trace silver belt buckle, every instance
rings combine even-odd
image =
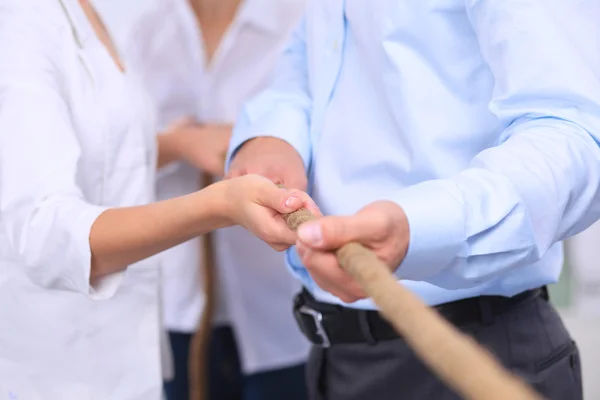
[[[323,314],[306,306],[301,306],[298,310],[300,313],[311,316],[315,324],[316,330],[316,334],[321,338],[321,342],[318,346],[325,348],[329,348],[331,345],[331,343],[323,325]]]

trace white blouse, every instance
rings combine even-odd
[[[132,30],[126,53],[133,66],[140,71],[158,111],[158,125],[162,130],[178,118],[189,116],[203,123],[234,123],[245,100],[257,93],[269,82],[271,74],[292,30],[299,20],[305,5],[305,0],[243,0],[237,15],[208,66],[203,49],[200,28],[188,0],[158,0],[158,6],[142,17]],[[243,229],[235,227],[217,231],[215,243],[219,280],[216,323],[229,322],[235,330],[245,374],[298,364],[305,361],[308,351],[308,343],[298,330],[291,311],[293,297],[301,288],[286,270],[283,253],[278,253]],[[182,332],[193,332],[196,328],[204,307],[200,269],[201,247],[196,239],[166,251],[163,258],[162,281],[164,323],[167,329]],[[198,189],[200,172],[185,163],[175,163],[159,171],[157,192],[160,199],[186,194]]]
[[[154,257],[132,266],[126,272],[112,275],[90,288],[90,229],[96,218],[107,208],[145,204],[152,201],[156,153],[152,107],[129,71],[122,74],[96,35],[76,0],[3,0],[0,6],[0,215],[0,398],[35,400],[158,400],[161,394],[158,293],[158,267]]]

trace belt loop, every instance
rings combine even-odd
[[[490,301],[484,296],[478,297],[478,303],[480,311],[481,325],[491,325],[494,321],[494,315],[492,305]]]
[[[358,319],[362,335],[366,338],[368,344],[373,345],[377,344],[377,340],[374,337],[371,331],[370,325],[368,319],[368,311],[364,310],[357,310],[358,314]]]

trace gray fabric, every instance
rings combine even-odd
[[[433,376],[401,339],[376,343],[375,345],[363,344],[336,345],[328,349],[313,347],[309,359],[307,373],[308,386],[311,400],[455,400],[461,398]],[[544,299],[538,297],[524,302],[507,313],[485,322],[459,328],[474,337],[494,354],[507,367],[527,381],[548,400],[582,400],[581,368],[578,350],[553,307]]]

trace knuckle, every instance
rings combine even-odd
[[[354,301],[356,301],[365,297],[363,292],[359,287],[355,287],[350,294],[354,299]]]
[[[312,274],[314,274],[318,276],[320,275],[316,269],[315,270],[315,266],[313,262],[313,256],[311,251],[305,250],[301,256],[302,261],[307,270]]]
[[[284,244],[272,244],[271,246],[274,250],[278,252],[282,252],[288,249],[291,246]]]
[[[335,286],[331,285],[328,281],[320,279],[317,277],[318,278],[313,278],[319,287],[323,290],[332,294],[337,297],[336,290]]]
[[[260,226],[262,227],[258,228],[258,233],[262,239],[263,240],[269,243],[274,243],[276,242],[273,234],[271,229],[269,227],[265,226]]]
[[[358,299],[354,296],[346,293],[343,293],[338,296],[343,302],[348,303],[352,303],[356,301]]]
[[[365,224],[367,224],[372,228],[369,231],[371,239],[379,242],[385,240],[388,234],[390,223],[389,218],[385,214],[380,212],[379,212],[369,214],[369,219],[361,221]]]
[[[271,224],[270,226],[263,228],[265,236],[268,239],[269,243],[281,245],[288,245],[294,242],[290,239],[288,233],[280,225],[276,224]]]

